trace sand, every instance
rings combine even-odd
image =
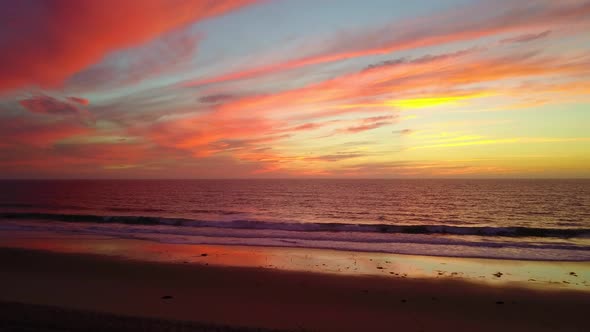
[[[285,330],[334,331],[587,331],[587,312],[590,305],[590,291],[551,289],[533,289],[507,284],[495,285],[471,282],[461,279],[400,278],[366,275],[345,275],[240,267],[216,266],[188,263],[144,262],[98,255],[54,253],[44,251],[0,248],[0,300],[6,308],[14,302],[58,307],[76,312],[91,312],[104,315],[103,323],[115,315],[121,317],[150,318],[144,322],[165,321],[197,322],[202,325],[264,328]],[[26,311],[27,305],[18,308]]]
[[[24,232],[2,231],[0,235],[0,247],[8,248],[31,249],[63,253],[88,254],[124,258],[130,260],[169,263],[184,263],[233,267],[243,267],[356,276],[379,276],[391,278],[454,279],[500,286],[508,284],[512,286],[541,289],[554,288],[590,291],[590,263],[571,261],[536,261],[478,258],[425,256],[370,252],[359,252],[312,248],[195,244],[174,244],[99,235],[87,235],[72,233]]]

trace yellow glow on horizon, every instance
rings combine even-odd
[[[427,97],[404,99],[384,101],[383,102],[365,103],[358,103],[337,105],[332,107],[334,109],[346,109],[369,108],[382,108],[393,107],[407,109],[417,109],[452,104],[457,105],[466,100],[471,99],[489,96],[489,93],[476,93],[472,94],[454,96],[436,97]],[[416,117],[414,116],[409,118]]]
[[[590,138],[585,137],[563,138],[541,137],[535,138],[521,137],[497,139],[478,139],[480,136],[463,136],[455,138],[437,140],[434,144],[410,147],[409,150],[435,148],[456,147],[476,145],[510,144],[511,143],[552,143],[575,142],[586,142],[590,141]]]
[[[423,108],[432,107],[450,104],[460,104],[462,101],[470,99],[482,97],[486,96],[486,94],[478,93],[480,94],[475,94],[456,96],[435,97],[431,97],[415,98],[407,99],[395,100],[388,102],[389,105],[401,108],[410,109],[416,109]]]

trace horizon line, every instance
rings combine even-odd
[[[403,177],[373,178],[368,177],[364,178],[356,177],[351,178],[341,177],[290,177],[267,177],[263,178],[254,177],[250,178],[0,178],[0,181],[86,181],[90,180],[95,181],[174,181],[201,180],[283,180],[590,180],[590,177],[464,177]]]

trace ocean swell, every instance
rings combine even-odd
[[[510,227],[475,226],[435,225],[409,225],[371,224],[331,223],[316,223],[278,222],[239,219],[228,221],[215,221],[178,218],[171,218],[147,216],[115,216],[72,214],[33,213],[29,212],[23,213],[0,213],[0,219],[23,220],[41,220],[49,222],[54,221],[73,223],[92,223],[103,224],[108,223],[130,225],[164,225],[182,227],[189,227],[258,230],[271,230],[309,232],[381,233],[402,234],[464,235],[494,237],[528,237],[551,238],[590,238],[590,228],[554,228],[522,227],[518,226]]]

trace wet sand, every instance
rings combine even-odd
[[[496,259],[423,256],[368,252],[356,252],[335,250],[286,247],[240,246],[196,244],[173,244],[133,239],[125,239],[99,235],[87,235],[71,233],[23,232],[13,232],[3,231],[0,235],[0,248],[31,249],[62,253],[88,254],[115,257],[138,261],[210,265],[219,266],[256,268],[353,276],[378,276],[391,278],[452,279],[496,285],[516,284],[520,287],[540,289],[554,288],[590,291],[590,263],[570,261],[532,261]]]
[[[147,262],[98,255],[53,253],[43,251],[15,249],[0,249],[0,301],[42,305],[129,317],[229,326],[319,331],[585,331],[587,327],[587,309],[590,305],[590,292],[579,290],[549,289],[532,289],[510,284],[492,284],[469,282],[462,279],[405,278],[365,275],[342,275],[241,267],[209,266],[203,264]]]

